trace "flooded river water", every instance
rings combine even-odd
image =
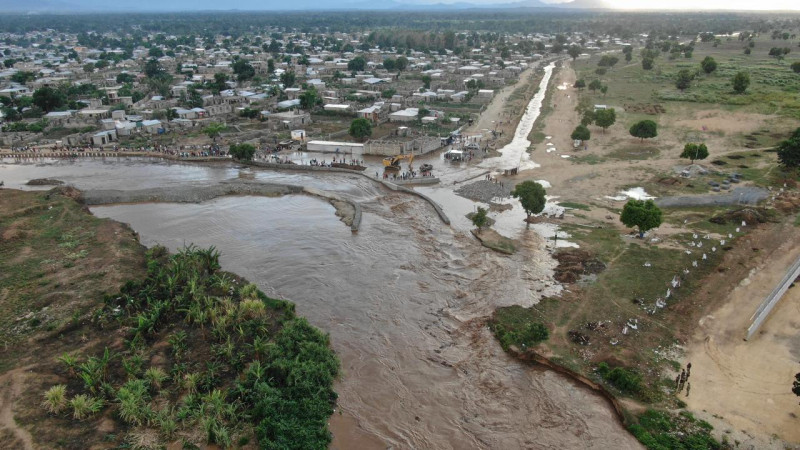
[[[163,244],[174,250],[185,244],[214,245],[222,252],[222,267],[251,279],[270,295],[295,301],[299,313],[327,332],[342,363],[342,375],[336,386],[340,399],[332,423],[334,448],[501,449],[532,448],[638,448],[637,441],[624,430],[605,400],[560,375],[521,364],[504,353],[485,326],[485,319],[497,305],[531,305],[544,295],[556,294],[560,288],[549,279],[553,265],[534,230],[523,230],[523,249],[511,258],[487,251],[465,232],[443,225],[430,206],[415,196],[391,191],[361,176],[284,173],[241,168],[233,164],[199,165],[117,159],[44,163],[0,163],[0,176],[8,187],[21,187],[29,178],[61,178],[81,189],[136,189],[191,184],[200,189],[208,183],[238,178],[307,185],[332,191],[361,203],[365,214],[359,231],[355,235],[334,216],[334,208],[322,199],[297,194],[280,198],[225,197],[199,204],[146,204],[93,207],[94,214],[129,223],[146,245]]]

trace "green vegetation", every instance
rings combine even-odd
[[[621,367],[610,368],[607,363],[601,362],[597,368],[597,372],[601,377],[623,393],[629,395],[635,395],[640,393],[642,389],[642,380],[641,376],[631,370]]]
[[[637,227],[641,236],[650,229],[656,228],[662,224],[662,212],[655,204],[652,200],[640,200],[630,199],[624,206],[620,218],[621,222],[629,227]]]
[[[629,131],[630,135],[641,139],[642,140],[656,137],[658,135],[657,130],[657,125],[654,121],[650,120],[643,120],[632,125]]]
[[[695,160],[702,160],[707,158],[709,154],[707,146],[703,143],[698,144],[692,143],[687,143],[684,148],[684,149],[680,155],[680,158],[690,159],[692,164],[693,164]]]
[[[212,122],[203,129],[203,133],[216,142],[216,138],[228,128],[223,124],[215,122]]]
[[[508,350],[510,346],[515,346],[522,350],[533,347],[539,343],[545,341],[549,338],[549,332],[546,326],[537,320],[536,315],[531,313],[530,309],[523,308],[519,306],[513,306],[496,310],[489,324],[492,330],[504,349]]]
[[[695,419],[690,413],[685,412],[675,415],[665,412],[649,409],[637,417],[637,422],[629,427],[632,434],[649,450],[712,450],[723,449],[722,445],[713,438],[709,432],[714,428],[705,421]]]
[[[368,119],[364,118],[357,118],[352,121],[348,130],[348,134],[354,138],[363,141],[367,137],[371,136],[372,132],[372,123]]]
[[[486,226],[488,222],[487,209],[482,207],[478,207],[476,212],[471,218],[473,225],[477,227],[479,234],[482,228]]]
[[[546,201],[545,197],[546,192],[542,185],[533,181],[524,181],[523,183],[517,184],[511,192],[511,196],[517,198],[520,202],[529,219],[531,215],[540,213],[544,208]]]
[[[743,94],[747,89],[750,83],[750,77],[748,73],[744,72],[739,72],[733,77],[732,82],[733,90],[738,94]]]
[[[570,138],[574,140],[586,141],[590,139],[591,135],[590,131],[586,126],[582,125],[578,125],[572,133]]]
[[[256,437],[261,449],[326,448],[331,438],[326,425],[337,396],[331,388],[340,366],[329,345],[329,338],[294,314],[294,304],[269,298],[255,286],[220,271],[219,254],[215,249],[186,248],[170,256],[163,247],[155,247],[147,253],[147,277],[141,281],[130,281],[115,295],[107,295],[103,307],[94,314],[94,322],[103,329],[128,329],[125,349],[105,349],[100,356],[65,356],[60,359],[81,383],[70,389],[75,394],[70,401],[74,419],[80,420],[111,408],[130,432],[150,426],[157,428],[162,443],[170,442],[177,432],[195,433],[208,443],[228,447],[241,438]],[[56,385],[45,393],[45,407],[50,413],[59,414],[63,408],[64,388]],[[169,344],[169,355],[164,362],[153,365],[153,357],[164,342]]]
[[[247,161],[251,161],[255,153],[256,149],[252,144],[246,143],[240,144],[234,144],[230,146],[229,151],[230,155],[237,159]]]
[[[777,147],[778,158],[780,163],[787,168],[795,168],[800,167],[800,128],[797,128],[789,138],[779,143]]]

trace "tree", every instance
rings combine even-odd
[[[409,65],[409,61],[405,56],[401,56],[397,59],[396,63],[396,67],[398,71],[402,71],[406,69]]]
[[[796,396],[800,396],[800,373],[795,374],[795,379],[793,382],[792,391]]]
[[[567,51],[570,57],[572,57],[573,61],[581,54],[581,49],[579,46],[575,45],[571,45]]]
[[[607,85],[603,85],[600,89],[601,93],[605,96],[608,90],[608,86]]]
[[[145,74],[148,78],[156,78],[161,75],[165,73],[164,69],[159,62],[155,59],[149,59],[145,64],[144,70]]]
[[[286,71],[280,75],[280,79],[285,88],[291,87],[295,84],[296,78],[296,74],[292,71]]]
[[[800,167],[800,128],[797,128],[789,138],[779,143],[777,147],[777,154],[779,162],[786,168],[795,168]]]
[[[616,119],[616,114],[614,108],[608,108],[606,109],[601,109],[594,112],[594,121],[595,125],[600,126],[604,131],[615,123]]]
[[[88,63],[82,66],[83,71],[87,73],[91,73],[94,72],[95,68],[94,64],[90,63]]]
[[[429,75],[426,74],[422,76],[421,81],[422,81],[425,88],[426,89],[430,89],[430,88],[432,80],[432,77]]]
[[[313,86],[306,90],[306,91],[299,95],[300,105],[301,109],[308,110],[312,109],[317,105],[322,103],[322,100]]]
[[[229,151],[230,155],[237,159],[241,160],[248,161],[252,160],[256,150],[252,144],[246,143],[241,144],[237,144],[231,145]]]
[[[662,212],[655,204],[652,200],[640,200],[630,199],[624,206],[620,218],[623,224],[629,227],[638,227],[640,238],[649,230],[656,228],[662,223]]]
[[[357,56],[349,61],[347,65],[348,71],[355,72],[364,71],[366,67],[366,60],[361,56]]]
[[[132,83],[136,80],[135,79],[132,74],[126,73],[119,73],[116,78],[116,82],[119,83]]]
[[[632,136],[642,139],[642,141],[647,138],[653,138],[657,136],[657,125],[654,121],[650,120],[644,120],[634,124],[629,131]]]
[[[215,122],[212,122],[201,131],[210,137],[216,143],[216,139],[227,127],[223,124]]]
[[[390,99],[396,94],[396,90],[392,88],[391,88],[381,92],[381,97],[386,99]]]
[[[688,88],[691,84],[691,82],[694,78],[694,74],[690,70],[686,69],[681,69],[678,73],[676,77],[676,81],[675,83],[677,88],[682,91]]]
[[[383,61],[383,66],[386,70],[391,72],[392,71],[396,70],[396,60],[392,58],[388,58]]]
[[[571,139],[575,140],[586,141],[590,139],[590,131],[587,127],[583,125],[578,125],[574,130],[571,135]]]
[[[750,83],[750,77],[748,73],[744,72],[739,72],[732,78],[732,83],[734,91],[738,94],[743,94],[746,90]]]
[[[596,79],[589,83],[588,88],[593,91],[599,90],[602,86],[602,82],[600,80]]]
[[[357,118],[352,121],[348,132],[350,136],[363,141],[364,139],[372,134],[372,124],[368,119],[364,118]]]
[[[703,70],[706,74],[710,74],[716,70],[717,68],[717,64],[715,60],[710,56],[708,56],[701,61],[701,66]]]
[[[34,92],[33,97],[33,104],[34,104],[46,112],[49,112],[64,105],[66,102],[66,97],[62,93],[55,89],[48,87],[42,87]]]
[[[618,63],[619,59],[619,58],[615,56],[607,55],[603,55],[599,61],[598,64],[599,67],[612,67]]]
[[[573,87],[579,89],[586,87],[586,83],[584,79],[579,79],[574,83]]]
[[[595,121],[595,114],[594,110],[590,109],[586,109],[588,110],[585,110],[581,120],[581,125],[586,126],[593,124]]]
[[[642,61],[642,66],[644,70],[651,70],[654,66],[654,59],[650,57],[644,57]]]
[[[545,197],[546,191],[542,185],[533,181],[524,181],[523,183],[517,184],[511,192],[511,196],[517,198],[520,202],[529,219],[531,215],[540,213],[544,208],[546,201]]]
[[[791,64],[791,69],[796,73],[800,74],[800,61],[798,61]]]
[[[699,144],[691,143],[687,143],[684,148],[683,152],[680,154],[680,158],[689,159],[693,165],[695,160],[702,160],[707,158],[709,154],[707,147],[704,143]]]
[[[233,63],[232,68],[233,72],[237,75],[237,80],[241,82],[246,81],[252,79],[255,75],[255,70],[253,66],[243,59],[238,59]]]
[[[270,58],[267,62],[267,70],[268,74],[273,74],[275,71],[275,64],[274,59]]]
[[[471,219],[474,226],[478,228],[479,235],[482,229],[488,222],[487,209],[482,207],[478,207],[476,213],[474,213]]]

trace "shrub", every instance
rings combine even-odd
[[[103,400],[86,395],[82,394],[74,396],[70,401],[70,405],[73,410],[73,419],[81,420],[94,414],[102,409],[103,404]]]
[[[156,367],[151,367],[146,371],[144,375],[145,379],[149,382],[151,386],[155,387],[156,389],[160,389],[162,385],[168,378],[168,376],[163,369]]]
[[[44,393],[44,400],[42,404],[51,414],[58,414],[65,409],[67,403],[66,396],[66,385],[54,385]]]

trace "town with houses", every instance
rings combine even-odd
[[[423,153],[441,148],[442,139],[474,121],[500,88],[515,83],[524,71],[549,55],[565,53],[570,45],[585,51],[621,41],[577,35],[513,35],[450,33],[435,51],[379,45],[375,33],[317,35],[288,31],[266,30],[261,33],[233,39],[229,36],[202,37],[149,34],[135,37],[87,33],[73,35],[52,31],[1,35],[4,69],[0,74],[3,125],[0,140],[4,148],[19,149],[53,146],[57,148],[134,149],[217,144],[201,132],[210,124],[223,124],[222,143],[250,142],[261,150],[302,146],[321,151],[347,148],[347,142],[358,142],[363,154],[392,155],[408,152]],[[368,137],[348,134],[351,119],[368,119],[372,128]]]

